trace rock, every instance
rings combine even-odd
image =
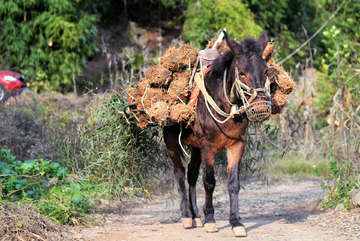
[[[351,192],[351,198],[350,205],[352,209],[359,208],[360,206],[360,189],[356,189]]]
[[[335,209],[336,211],[340,211],[344,210],[344,205],[340,203],[340,204],[337,205]]]

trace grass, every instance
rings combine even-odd
[[[327,160],[309,161],[305,159],[293,156],[287,156],[278,159],[270,164],[265,168],[265,173],[267,177],[272,179],[291,178],[297,178],[295,179],[304,178],[320,178],[322,179],[328,177],[331,172],[329,163]],[[315,174],[316,169],[320,175]]]

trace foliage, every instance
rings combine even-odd
[[[182,35],[184,39],[199,44],[203,49],[214,33],[227,27],[228,29],[228,33],[234,38],[242,39],[245,37],[257,37],[261,34],[262,30],[253,20],[254,16],[253,15],[246,5],[238,1],[229,1],[229,2],[218,0],[201,0],[197,1],[193,1],[188,7],[188,9],[185,14],[185,21],[183,27]]]
[[[66,92],[73,88],[73,79],[77,75],[82,73],[85,66],[87,58],[91,56],[97,48],[94,36],[98,33],[95,24],[99,19],[99,15],[91,13],[90,6],[93,1],[89,0],[78,0],[74,1],[66,0],[23,1],[19,0],[0,0],[0,60],[3,64],[2,68],[14,70],[22,73],[30,80],[29,85],[35,92],[49,89]]]
[[[350,194],[352,190],[360,188],[360,180],[358,176],[360,172],[355,168],[351,162],[347,161],[340,161],[334,158],[333,154],[331,152],[329,153],[331,173],[327,181],[328,182],[322,182],[321,187],[327,192],[321,204],[321,209],[335,208],[339,204],[343,204],[345,210],[350,210]]]
[[[126,103],[126,98],[125,93],[111,95],[97,96],[104,99],[105,103],[97,108],[92,110],[93,124],[90,128],[83,128],[81,132],[83,144],[83,157],[84,161],[83,165],[84,171],[91,181],[98,183],[99,187],[103,192],[106,197],[120,196],[120,198],[131,197],[137,194],[141,193],[148,196],[151,186],[151,176],[156,178],[155,174],[158,169],[166,168],[168,162],[164,160],[163,155],[165,151],[164,146],[159,144],[159,128],[147,129],[141,129],[134,123],[129,123],[123,113]]]
[[[54,162],[49,162],[42,159],[32,160],[27,160],[23,162],[16,160],[14,156],[7,150],[0,150],[0,200],[8,200],[34,203],[38,211],[48,216],[53,218],[62,224],[78,224],[83,221],[84,213],[90,212],[90,206],[87,200],[95,193],[94,188],[91,184],[84,182],[70,179],[68,168],[62,166],[58,163]]]
[[[321,57],[320,76],[318,89],[320,89],[318,105],[325,115],[326,113],[326,106],[332,105],[332,99],[338,89],[342,89],[344,93],[348,91],[348,96],[352,96],[351,100],[345,100],[343,93],[342,95],[342,104],[348,108],[356,108],[355,103],[360,101],[359,88],[358,84],[359,80],[359,76],[355,76],[352,80],[353,69],[357,69],[360,58],[358,51],[360,47],[360,34],[359,36],[360,27],[358,23],[360,20],[360,6],[353,1],[349,1],[349,3],[344,5],[344,8],[339,15],[334,18],[333,25],[330,25],[323,33],[324,37],[323,42],[327,48],[327,52]],[[353,102],[346,105],[344,102]]]
[[[294,155],[290,155],[282,158],[278,158],[275,162],[266,167],[266,175],[271,178],[281,178],[285,177],[298,178],[309,178],[320,177],[322,178],[327,177],[330,170],[328,166],[328,163],[322,160],[317,161],[312,164],[307,160]],[[314,165],[316,168],[316,174],[314,174]]]

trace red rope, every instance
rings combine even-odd
[[[197,84],[191,94],[189,101],[188,106],[193,107],[194,107],[197,101],[198,95],[199,97],[200,89],[198,85]],[[210,72],[211,70],[211,66],[204,72],[203,77],[204,79],[206,75],[206,74]]]

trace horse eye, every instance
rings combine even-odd
[[[241,77],[245,77],[246,76],[244,72],[240,71],[242,72],[239,73]]]

